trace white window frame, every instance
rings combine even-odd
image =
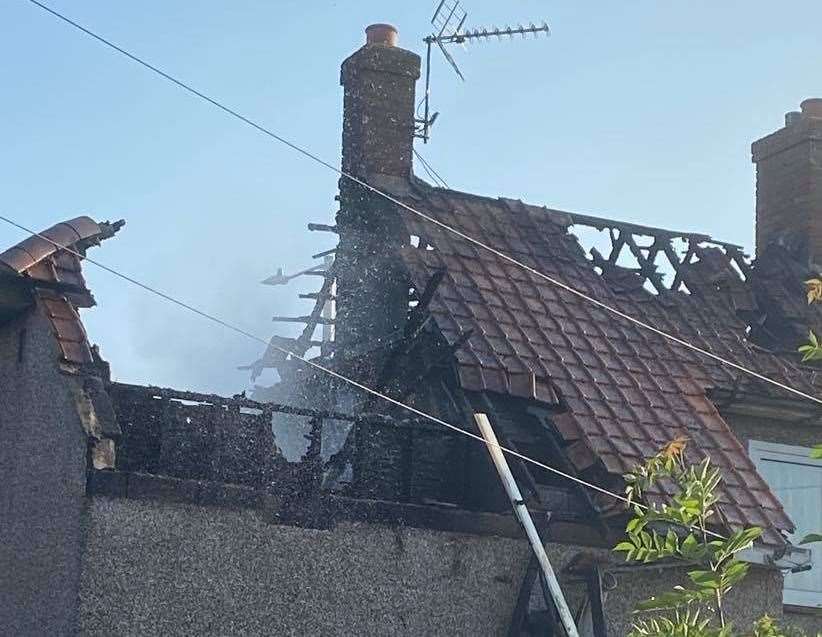
[[[780,462],[793,463],[818,467],[822,468],[822,460],[810,459],[811,448],[799,446],[768,442],[757,440],[750,440],[748,447],[749,455],[758,470],[764,461],[768,460]],[[791,589],[786,586],[783,590],[783,604],[788,605],[815,608],[822,608],[822,591],[806,591]],[[817,545],[811,545],[814,549],[815,557],[814,568],[822,568],[819,558],[820,551]],[[801,538],[795,537],[793,542],[798,542]],[[790,517],[790,511],[786,511]]]

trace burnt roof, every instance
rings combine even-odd
[[[102,234],[102,227],[88,217],[84,216],[59,223],[42,232],[40,236],[32,235],[0,254],[0,262],[19,274],[27,271],[45,259],[56,253],[59,249],[55,244],[67,247],[71,247],[82,241],[91,239]]]
[[[690,438],[692,450],[706,454],[722,469],[721,514],[728,526],[756,525],[766,527],[765,541],[781,543],[780,533],[794,527],[709,397],[710,389],[775,393],[783,398],[786,394],[615,315],[404,210],[403,215],[408,233],[420,239],[401,253],[415,285],[421,289],[436,272],[446,270],[429,308],[439,330],[451,345],[470,330],[468,343],[455,353],[458,376],[463,389],[525,398],[556,410],[552,420],[567,445],[568,455],[580,471],[600,462],[610,474],[621,475],[680,435]],[[670,232],[527,205],[518,200],[486,198],[416,183],[408,190],[393,192],[410,206],[626,314],[741,365],[815,395],[817,387],[815,374],[799,365],[792,339],[800,333],[775,333],[785,315],[793,317],[795,325],[821,324],[819,310],[807,307],[797,264],[789,277],[783,276],[787,253],[777,247],[752,266],[736,245],[716,242],[703,235]],[[578,224],[611,229],[612,248],[631,252],[639,263],[635,269],[619,265],[618,255],[587,254],[569,228]],[[648,256],[662,254],[675,263],[670,289]],[[751,340],[754,335],[774,349],[793,348],[789,355],[769,351]],[[672,241],[679,238],[688,248],[682,258],[674,251]],[[638,245],[636,235],[651,236],[652,244]]]
[[[23,285],[30,290],[31,298],[39,301],[50,321],[64,361],[78,365],[91,363],[93,358],[84,327],[78,313],[78,308],[94,306],[95,302],[82,274],[81,256],[90,247],[114,235],[125,222],[121,221],[113,223],[104,222],[98,223],[85,215],[55,225],[36,236],[32,235],[0,254],[0,265],[6,276],[0,278],[0,284],[17,290]],[[14,305],[16,307],[0,308],[0,314],[8,319],[26,305]]]

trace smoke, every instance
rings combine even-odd
[[[114,295],[110,281],[102,282],[95,291],[100,306],[83,315],[91,340],[99,344],[104,358],[110,362],[114,380],[226,395],[232,395],[251,389],[250,371],[237,368],[258,360],[266,346],[143,291],[118,285]],[[317,284],[317,278],[281,287],[262,286],[259,281],[271,273],[253,257],[242,256],[233,260],[230,270],[221,263],[200,263],[194,269],[189,261],[172,269],[177,276],[162,289],[177,298],[266,340],[274,335],[295,336],[303,326],[296,324],[276,324],[271,321],[272,314],[299,315],[307,313],[311,302],[298,299],[298,294]],[[270,373],[256,381],[262,384],[276,380]]]

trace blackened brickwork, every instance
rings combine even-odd
[[[403,325],[408,303],[408,281],[397,255],[399,248],[407,241],[395,205],[350,180],[342,179],[340,183],[340,210],[337,216],[340,241],[337,251],[337,322],[336,339],[342,352],[346,345],[371,341],[377,346]],[[342,147],[342,169],[367,183],[386,177],[406,182],[411,177],[414,124],[415,84],[420,72],[420,57],[409,51],[381,44],[362,46],[342,64],[341,83],[344,88],[344,109]]]

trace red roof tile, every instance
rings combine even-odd
[[[620,474],[676,436],[684,433],[694,440],[692,451],[710,456],[725,474],[722,514],[731,525],[762,524],[769,528],[767,540],[781,543],[778,531],[791,531],[792,524],[705,392],[711,387],[732,388],[745,381],[738,373],[612,314],[409,213],[403,213],[408,233],[422,237],[435,249],[406,248],[402,255],[416,286],[422,286],[436,270],[445,268],[448,272],[431,306],[433,317],[451,344],[460,337],[454,326],[473,331],[464,351],[457,354],[460,383],[468,391],[488,391],[562,404],[566,411],[554,419],[555,427],[568,443],[567,454],[580,471],[599,459],[611,473]],[[610,305],[674,335],[812,393],[816,390],[808,375],[793,362],[755,349],[745,338],[746,325],[734,305],[750,310],[757,303],[721,251],[703,250],[700,261],[681,270],[690,293],[651,294],[639,284],[616,284],[612,277],[598,274],[575,238],[568,233],[569,217],[511,200],[497,200],[421,186],[409,205]],[[728,296],[718,288],[719,282],[735,294]]]
[[[83,277],[80,258],[68,250],[83,254],[87,248],[113,235],[122,226],[124,222],[98,224],[88,217],[80,217],[58,224],[36,236],[31,236],[4,252],[0,253],[0,266],[32,282],[34,292],[49,316],[64,361],[76,364],[92,363],[92,356],[84,328],[76,308],[94,306],[94,301]],[[63,289],[55,288],[53,284],[64,285]],[[55,243],[69,249],[63,251]]]

